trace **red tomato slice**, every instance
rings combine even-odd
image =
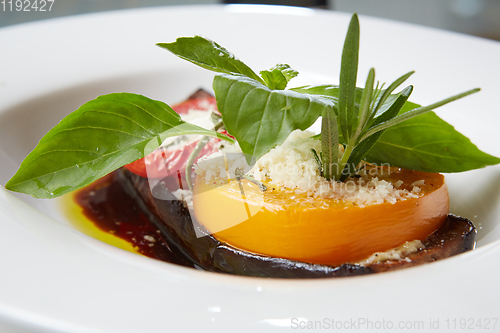
[[[203,111],[217,110],[217,106],[216,102],[215,97],[209,96],[209,97],[189,99],[179,104],[172,106],[172,109],[179,114],[186,114],[193,109]]]
[[[169,150],[165,148],[159,148],[143,158],[124,166],[128,170],[144,178],[163,178],[180,173],[180,176],[184,176],[188,158],[193,151],[198,141],[185,145],[182,149],[174,150]],[[178,114],[186,114],[193,109],[209,112],[216,109],[216,102],[214,97],[210,96],[205,96],[201,98],[192,98],[185,101],[172,107]],[[212,138],[206,145],[195,160],[195,162],[201,157],[216,152],[220,139]]]
[[[195,141],[186,145],[181,149],[173,150],[168,150],[164,148],[159,148],[143,158],[124,166],[128,170],[144,178],[163,178],[169,176],[175,175],[179,172],[183,177],[184,175],[188,160],[198,141]],[[196,163],[202,156],[208,155],[217,152],[219,139],[214,138],[208,142],[198,155],[194,162]]]

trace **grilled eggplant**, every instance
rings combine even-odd
[[[209,233],[203,237],[198,237],[195,228],[203,233],[203,227],[194,221],[185,203],[175,198],[161,181],[151,190],[147,179],[122,169],[119,176],[119,180],[126,192],[137,200],[141,209],[147,214],[150,220],[161,232],[172,251],[181,256],[198,268],[209,271],[248,276],[287,278],[313,278],[354,276],[394,270],[414,266],[442,259],[473,249],[475,245],[476,229],[469,220],[449,214],[447,221],[435,232],[423,241],[424,248],[407,256],[404,260],[392,260],[364,265],[346,263],[335,267],[324,265],[306,263],[280,258],[276,258],[244,251],[222,242]]]

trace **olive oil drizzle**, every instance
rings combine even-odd
[[[173,251],[158,228],[150,222],[150,218],[140,206],[140,201],[135,198],[125,189],[120,181],[120,171],[116,171],[107,176],[74,193],[68,198],[71,202],[65,202],[66,211],[75,227],[82,232],[88,235],[111,245],[142,255],[167,262],[185,266],[194,267],[186,258]]]

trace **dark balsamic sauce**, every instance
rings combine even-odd
[[[84,216],[103,232],[115,235],[115,236],[124,240],[132,245],[136,251],[148,257],[172,263],[190,267],[194,267],[192,263],[172,251],[157,227],[153,225],[139,207],[137,200],[124,190],[122,184],[118,179],[118,173],[115,171],[84,188],[78,191],[74,197],[76,204],[82,208]]]

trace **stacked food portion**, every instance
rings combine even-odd
[[[407,101],[413,89],[411,85],[398,92],[397,88],[411,76],[413,71],[403,75],[387,86],[376,82],[374,69],[370,70],[363,88],[357,87],[359,25],[357,15],[352,16],[343,50],[339,84],[304,86],[287,89],[288,83],[299,74],[287,64],[279,64],[258,74],[217,43],[199,36],[179,39],[172,43],[157,45],[184,59],[216,73],[213,85],[215,96],[199,91],[183,103],[173,107],[137,94],[122,93],[105,95],[87,103],[64,119],[44,137],[6,186],[10,190],[27,193],[39,198],[53,198],[81,188],[89,194],[115,185],[132,200],[144,218],[155,227],[162,242],[147,234],[150,246],[164,246],[169,261],[210,271],[252,276],[279,277],[325,277],[359,275],[412,266],[448,257],[474,248],[475,229],[470,221],[449,214],[448,191],[442,173],[467,171],[499,163],[500,159],[482,152],[465,137],[436,115],[432,110],[478,91],[473,89],[427,106],[421,106]],[[318,120],[322,123],[320,133],[309,131]],[[109,174],[113,180],[91,184]]]

